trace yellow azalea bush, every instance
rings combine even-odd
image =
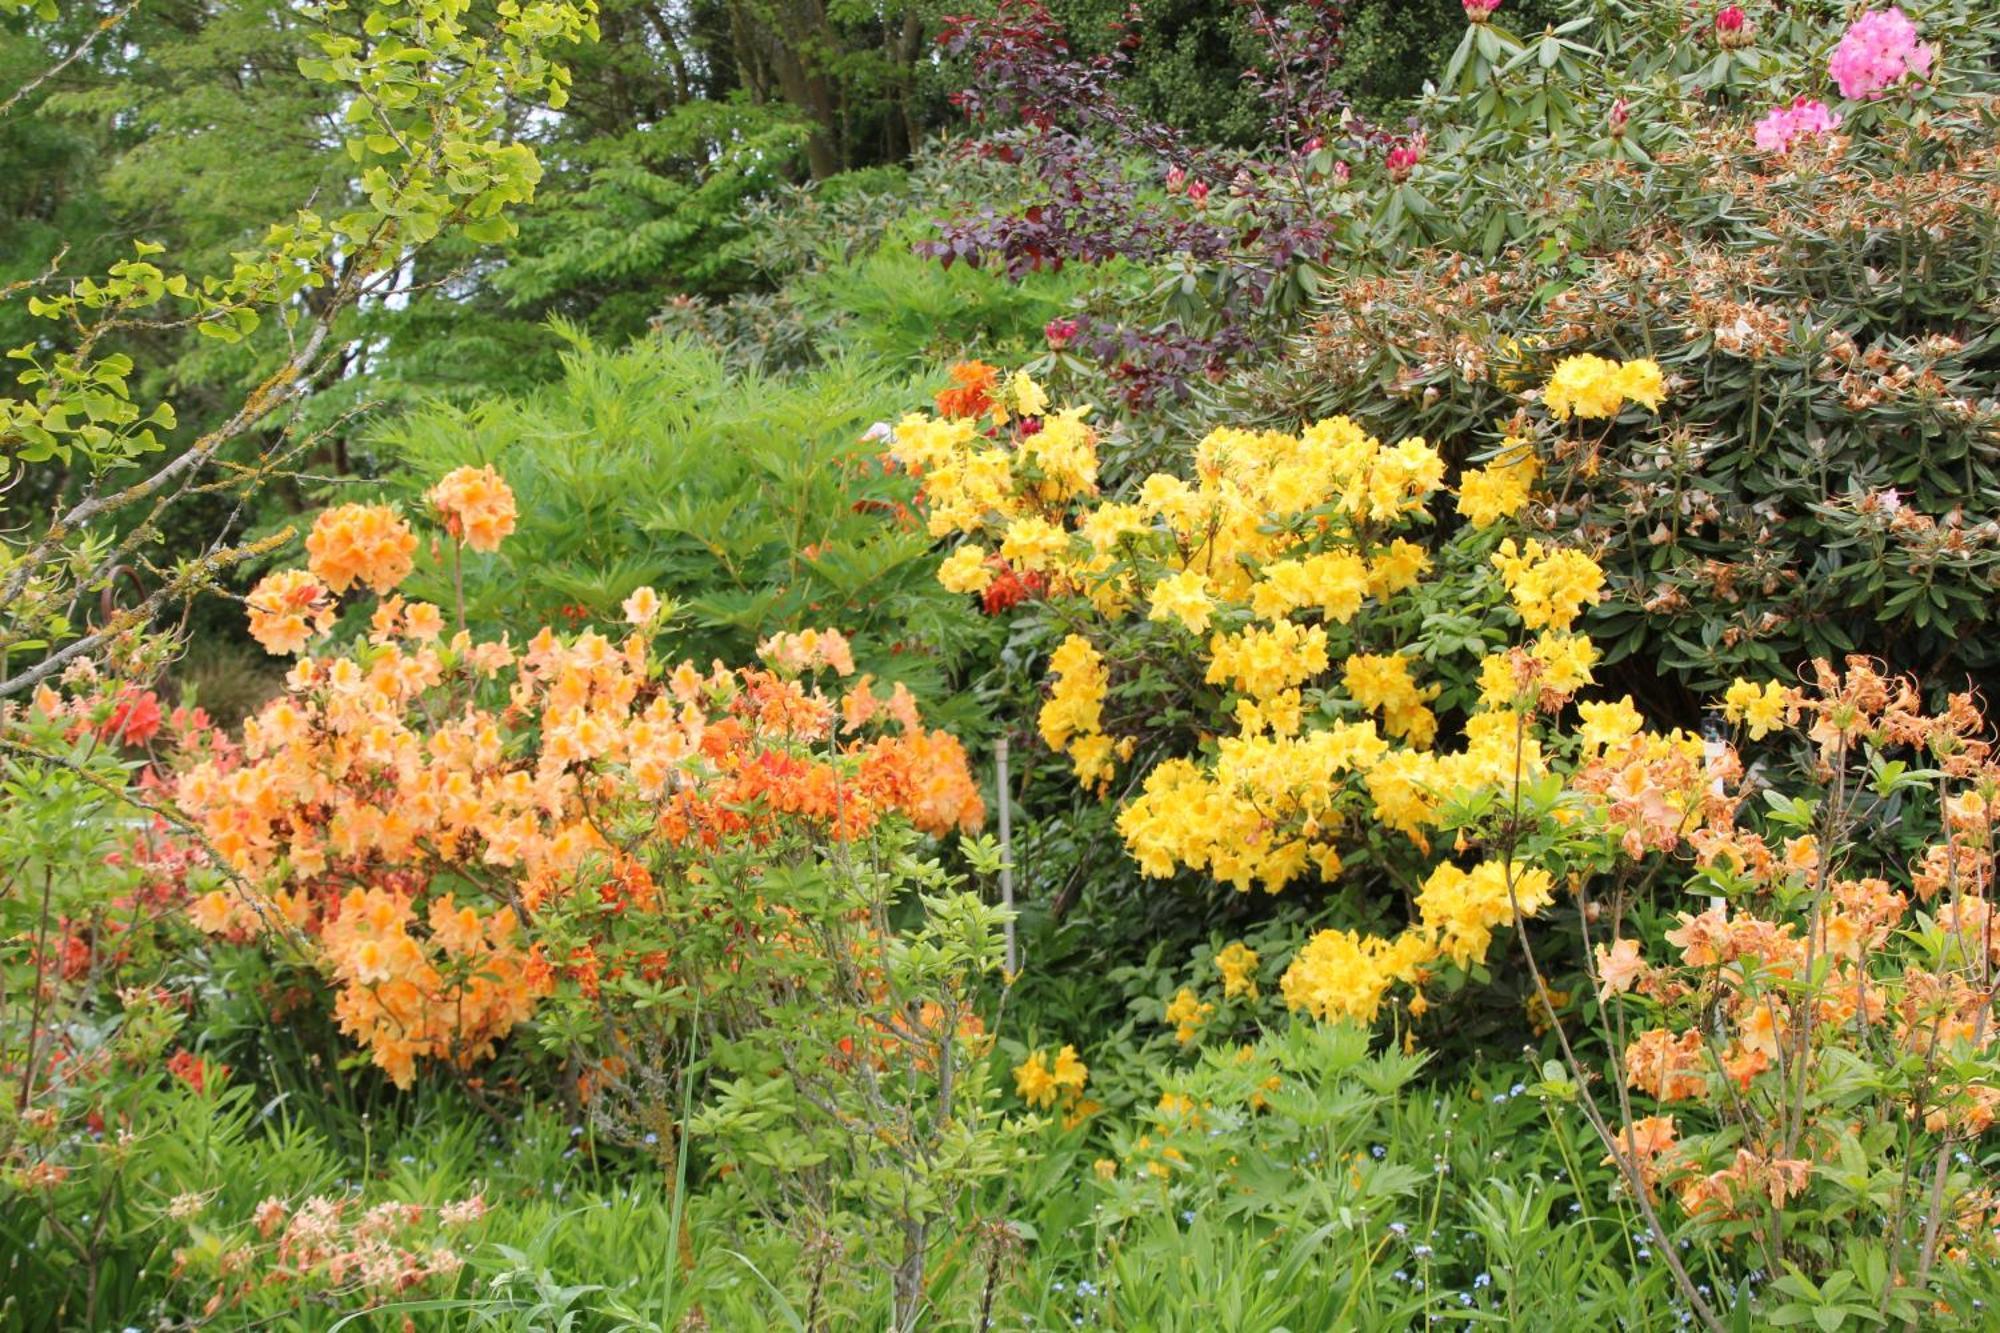
[[[1644,737],[1630,700],[1588,701],[1582,741],[1554,725],[1591,678],[1597,654],[1576,621],[1603,596],[1604,577],[1588,551],[1505,534],[1504,523],[1528,504],[1540,468],[1532,441],[1516,433],[1451,487],[1443,454],[1421,437],[1384,443],[1345,417],[1310,423],[1295,433],[1220,427],[1195,444],[1184,472],[1156,471],[1107,494],[1099,490],[1099,422],[1087,406],[1051,406],[1043,389],[1018,374],[977,395],[942,394],[939,414],[912,413],[894,427],[893,457],[919,478],[930,533],[956,543],[939,570],[945,587],[971,593],[1002,571],[1043,578],[1049,621],[1058,627],[1037,729],[1087,786],[1106,793],[1127,763],[1142,763],[1116,821],[1127,851],[1150,878],[1193,872],[1240,889],[1275,893],[1302,881],[1342,882],[1345,848],[1383,845],[1416,875],[1407,929],[1392,938],[1325,930],[1303,945],[1280,980],[1286,1005],[1324,1019],[1374,1020],[1394,984],[1417,988],[1442,967],[1477,968],[1497,930],[1552,904],[1557,887],[1545,871],[1431,845],[1453,793],[1506,791],[1574,760],[1647,763],[1700,750],[1691,736]],[[1562,365],[1544,394],[1551,416],[1611,416],[1626,401],[1657,408],[1665,391],[1657,365]],[[1183,1043],[1193,1039],[1208,1012],[1189,990],[1172,1000],[1165,1018]],[[1168,696],[1121,695],[1143,663],[1174,682]],[[1149,712],[1192,709],[1194,723],[1174,735],[1149,726]],[[1442,503],[1455,488],[1459,525],[1439,538]],[[1430,627],[1451,620],[1449,639]]]

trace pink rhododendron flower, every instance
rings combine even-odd
[[[1776,107],[1755,126],[1753,136],[1756,146],[1763,151],[1774,153],[1786,153],[1797,139],[1806,135],[1822,136],[1838,127],[1842,120],[1821,102],[1800,96],[1788,107]]]
[[[1468,20],[1474,24],[1487,22],[1492,14],[1501,6],[1502,0],[1462,0],[1463,9]]]
[[[1855,100],[1876,98],[1908,77],[1927,78],[1935,56],[1935,48],[1918,40],[1916,27],[1897,6],[1884,11],[1870,11],[1854,22],[1844,35],[1829,61],[1829,71],[1844,97]]]

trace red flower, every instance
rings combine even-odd
[[[997,570],[996,576],[981,596],[983,613],[992,616],[1010,609],[1031,597],[1040,595],[1046,589],[1046,578],[1040,573],[1021,574],[1002,558],[995,554],[988,562]]]
[[[208,1062],[184,1048],[175,1052],[166,1062],[167,1071],[198,1093],[205,1092],[207,1074],[211,1071]],[[229,1073],[229,1066],[218,1064],[213,1067],[219,1079],[226,1080]]]
[[[120,693],[98,731],[100,738],[115,743],[134,746],[143,746],[149,743],[158,732],[162,724],[162,715],[157,697],[153,691],[128,688]]]

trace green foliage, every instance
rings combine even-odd
[[[9,349],[19,393],[0,400],[0,438],[8,445],[10,485],[21,487],[24,468],[53,502],[49,515],[16,527],[0,556],[0,693],[19,693],[87,652],[134,647],[156,611],[179,606],[253,552],[227,547],[228,529],[189,550],[157,551],[160,520],[175,501],[209,491],[242,502],[305,445],[281,438],[246,467],[225,452],[260,430],[341,361],[335,334],[346,311],[396,292],[410,254],[449,230],[481,243],[512,234],[504,210],[531,197],[541,167],[515,131],[513,108],[526,99],[561,106],[569,77],[551,53],[590,32],[589,10],[559,1],[508,6],[497,22],[474,31],[457,0],[375,4],[353,31],[344,5],[310,6],[297,12],[299,54],[288,53],[322,117],[321,131],[343,149],[352,189],[292,202],[283,215],[236,222],[239,243],[205,271],[155,263],[165,246],[141,238],[98,274],[58,282],[59,255],[43,278],[5,288],[44,327],[34,340]],[[269,345],[221,420],[203,422],[193,442],[168,450],[179,417],[171,401],[132,381],[147,334],[184,333],[233,349],[267,326]],[[79,635],[71,607],[103,593],[138,566],[154,586],[137,608],[104,616],[105,624]],[[199,147],[212,150],[224,140],[198,136]],[[316,152],[313,171],[334,169]]]
[[[650,340],[612,354],[573,336],[562,382],[521,398],[425,409],[384,427],[373,442],[398,490],[411,502],[443,473],[462,464],[493,464],[515,489],[521,519],[515,535],[493,556],[468,555],[468,618],[486,631],[579,618],[577,607],[610,624],[625,596],[647,584],[680,609],[676,650],[695,660],[751,660],[757,642],[781,628],[841,628],[855,643],[859,668],[941,700],[947,671],[986,636],[967,602],[936,587],[928,537],[902,516],[913,490],[907,478],[886,474],[867,431],[908,403],[908,386],[855,360],[842,360],[794,381],[729,373],[716,355],[680,340]],[[453,603],[448,569],[423,567],[408,589],[448,607]],[[946,709],[937,720],[968,720]]]

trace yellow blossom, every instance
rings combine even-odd
[[[1224,995],[1228,998],[1242,997],[1255,999],[1258,994],[1256,971],[1260,956],[1240,941],[1234,941],[1216,954],[1214,961],[1223,982]]]
[[[988,553],[978,545],[968,544],[959,547],[940,564],[937,581],[948,591],[960,594],[982,594],[994,580],[995,572],[988,562]]]
[[[1768,682],[1761,686],[1740,678],[1733,681],[1723,696],[1725,718],[1732,723],[1745,725],[1752,740],[1759,740],[1795,720],[1797,711],[1786,689],[1775,682]]]
[[[1153,588],[1149,619],[1156,621],[1177,621],[1191,632],[1199,634],[1209,626],[1214,603],[1207,592],[1205,581],[1198,571],[1189,569],[1161,580]]]
[[[1183,987],[1166,1007],[1163,1016],[1166,1022],[1174,1025],[1177,1041],[1184,1045],[1195,1039],[1201,1026],[1214,1011],[1214,1005],[1200,1000],[1191,989]]]

